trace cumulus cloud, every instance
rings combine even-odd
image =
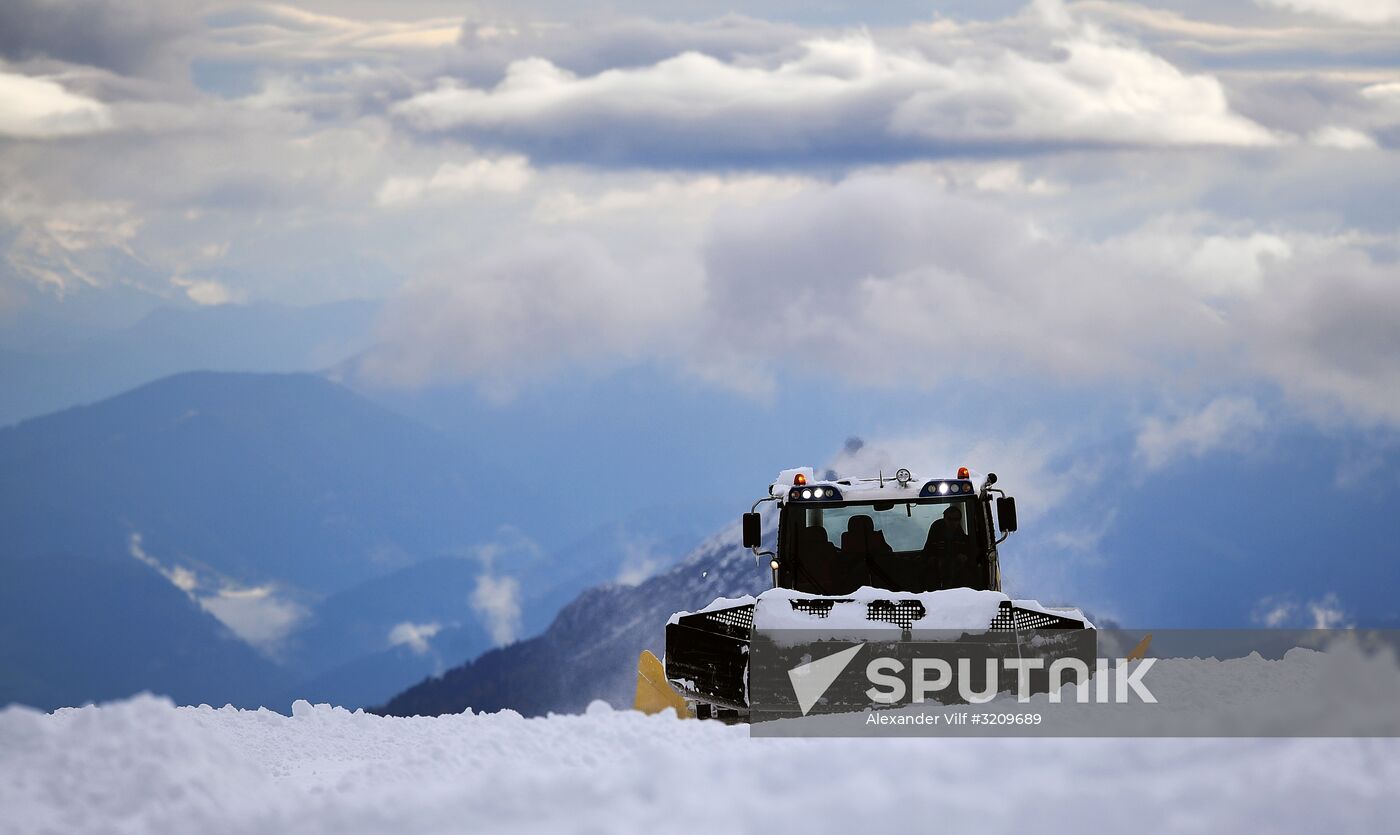
[[[1157,470],[1184,459],[1198,459],[1217,450],[1236,450],[1267,423],[1265,415],[1251,398],[1223,396],[1212,401],[1198,411],[1172,418],[1152,417],[1146,420],[1136,439],[1136,454],[1148,470]]]
[[[1393,326],[1400,316],[1400,283],[1394,280],[1394,265],[1400,246],[1394,237],[1369,241],[1344,238],[1301,239],[1299,255],[1277,269],[1269,282],[1270,292],[1235,310],[1235,321],[1245,334],[1252,364],[1316,415],[1333,420],[1340,416],[1393,426],[1400,424],[1400,330]]]
[[[782,356],[796,364],[833,370],[870,385],[932,383],[991,372],[1049,372],[1058,377],[1087,379],[1150,369],[1163,351],[1207,351],[1225,336],[1220,320],[1183,289],[1179,272],[1123,241],[1097,245],[1050,234],[1027,213],[1010,210],[998,203],[936,189],[911,178],[870,175],[851,178],[825,191],[750,211],[734,211],[716,219],[703,252],[712,314],[708,341],[732,348],[735,356],[713,358],[738,364],[743,356]],[[936,334],[942,345],[979,345],[975,356],[963,354],[956,363],[942,362],[922,352],[892,351],[888,347],[920,336]]]
[[[1400,133],[1395,77],[1382,67],[1333,66],[1348,44],[1381,55],[1388,30],[1256,14],[1249,24],[1123,4],[1042,4],[1002,19],[946,20],[852,31],[732,18],[706,22],[490,19],[401,21],[321,15],[286,5],[226,8],[161,29],[132,12],[133,43],[203,59],[157,81],[150,66],[60,45],[58,34],[18,53],[0,36],[6,74],[106,109],[115,128],[63,141],[0,143],[0,233],[5,244],[2,281],[39,283],[55,298],[136,285],[165,300],[305,302],[394,295],[365,372],[399,385],[467,377],[502,395],[554,370],[656,359],[760,396],[783,371],[833,373],[864,386],[934,386],[961,376],[1174,389],[1183,367],[1209,392],[1264,381],[1312,411],[1395,425],[1400,419],[1394,340],[1397,176],[1385,160]],[[107,20],[76,21],[72,9],[122,9],[116,2],[11,3],[2,14],[51,12],[47,33]],[[933,333],[952,344],[978,346],[956,364],[887,349]],[[1264,43],[1293,51],[1275,65],[1217,60]]]
[[[647,249],[610,227],[518,242],[463,257],[463,264],[416,281],[390,307],[381,348],[364,361],[368,378],[412,385],[441,378],[470,378],[504,392],[528,373],[639,356],[664,357],[723,385],[762,395],[781,370],[831,373],[870,388],[922,386],[993,376],[1088,386],[1108,381],[1174,389],[1183,367],[1194,368],[1193,379],[1220,388],[1263,380],[1309,411],[1332,409],[1371,421],[1400,422],[1400,380],[1391,322],[1400,312],[1400,297],[1385,265],[1400,252],[1397,236],[1320,235],[1222,220],[1203,213],[1153,216],[1143,225],[1101,237],[1050,226],[1020,195],[918,171],[906,168],[893,173],[859,173],[834,184],[807,181],[791,194],[713,211],[700,241],[649,239]],[[935,336],[941,344],[978,346],[950,361],[925,352],[889,349]]]
[[[93,99],[67,91],[58,81],[0,71],[0,137],[43,139],[92,133],[105,130],[111,126],[110,112],[104,104]]]
[[[987,374],[1048,375],[1061,380],[1174,383],[1185,365],[1222,386],[1263,377],[1307,409],[1339,409],[1349,416],[1394,424],[1400,420],[1400,349],[1392,323],[1400,313],[1400,290],[1387,266],[1400,251],[1397,236],[1334,236],[1221,228],[1203,218],[1154,220],[1137,229],[1095,241],[1044,228],[1033,214],[965,195],[938,192],[907,178],[863,176],[801,199],[717,217],[704,252],[707,282],[707,344],[722,346],[701,359],[752,369],[755,357],[782,357],[788,365],[839,372],[851,380],[877,386],[940,382]],[[950,345],[978,345],[978,351],[950,364],[921,353],[888,351],[888,346],[929,334]]]
[[[616,68],[581,76],[538,57],[513,62],[499,83],[488,90],[448,79],[396,107],[396,112],[412,127],[522,149],[533,157],[574,159],[606,164],[702,165],[725,161],[879,160],[995,149],[1010,151],[1039,147],[1205,145],[1271,145],[1280,137],[1231,111],[1221,84],[1211,76],[1186,73],[1133,43],[1107,36],[1095,28],[1057,24],[1045,35],[1055,49],[1035,55],[954,35],[925,49],[884,45],[869,33],[808,39],[798,55],[770,66],[733,63],[692,51],[642,67]]]
[[[425,655],[431,648],[430,640],[442,629],[441,624],[436,622],[426,623],[415,623],[406,621],[395,625],[387,635],[390,646],[406,646],[417,655]]]

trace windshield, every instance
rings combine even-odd
[[[986,589],[990,577],[982,519],[981,506],[971,499],[938,502],[886,502],[819,507],[791,506],[784,522],[781,562],[784,584],[797,590],[829,595],[849,593],[862,586],[870,585],[895,591],[918,592],[961,587]]]

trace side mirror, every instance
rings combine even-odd
[[[742,514],[742,541],[743,547],[751,549],[760,547],[761,541],[761,525],[760,514],[756,512]]]
[[[998,520],[998,525],[1001,532],[1013,532],[1017,530],[1017,520],[1015,502],[1013,497],[999,497],[996,501],[996,512]]]

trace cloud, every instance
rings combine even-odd
[[[1393,237],[1373,240],[1342,238],[1307,238],[1298,243],[1299,255],[1276,268],[1269,280],[1270,291],[1234,311],[1235,322],[1243,332],[1253,366],[1271,378],[1299,404],[1316,416],[1331,422],[1348,418],[1374,424],[1400,426],[1400,331],[1393,326],[1400,314],[1400,283],[1394,280],[1394,262],[1400,251],[1400,242]]]
[[[471,379],[506,395],[535,375],[565,368],[612,365],[642,356],[672,362],[707,380],[762,397],[780,372],[835,374],[863,388],[928,388],[952,382],[995,378],[1084,388],[1109,382],[1161,393],[1266,384],[1308,415],[1400,424],[1400,369],[1390,360],[1400,351],[1386,322],[1400,314],[1400,288],[1387,278],[1389,260],[1400,256],[1400,235],[1318,234],[1204,214],[1146,213],[1146,222],[1098,236],[1045,220],[1073,216],[1083,203],[1070,191],[985,189],[973,170],[933,171],[905,165],[894,171],[863,171],[833,183],[800,179],[753,199],[717,201],[701,225],[679,210],[670,221],[651,191],[607,191],[593,202],[541,203],[535,209],[565,229],[558,235],[526,237],[470,254],[411,283],[388,307],[379,346],[360,367],[367,381],[413,386],[440,379]],[[922,338],[977,350],[935,354],[903,348]],[[1017,183],[1041,180],[1016,171]]]
[[[535,207],[533,218],[543,223],[554,224],[591,220],[611,216],[636,216],[661,213],[673,216],[678,214],[702,224],[716,211],[729,207],[758,205],[778,198],[795,196],[813,184],[812,180],[800,177],[752,173],[728,175],[666,175],[649,177],[646,186],[630,187],[621,185],[590,194],[567,189],[557,189],[544,194]]]
[[[1266,596],[1257,601],[1250,618],[1257,624],[1269,628],[1312,629],[1350,629],[1352,624],[1336,593],[1328,593],[1318,598],[1300,602],[1295,595],[1282,595]]]
[[[1235,451],[1266,424],[1266,417],[1252,399],[1234,396],[1222,396],[1210,402],[1200,410],[1171,419],[1152,417],[1145,422],[1136,439],[1136,455],[1148,470],[1159,470],[1185,459],[1199,459],[1216,450]]]
[[[1284,626],[1296,611],[1296,604],[1282,599],[1272,597],[1263,599],[1257,603],[1252,618],[1256,623],[1271,628],[1279,628]]]
[[[767,361],[806,371],[834,372],[869,387],[928,385],[989,375],[1084,385],[1115,379],[1131,385],[1178,386],[1182,368],[1194,368],[1193,377],[1224,387],[1261,379],[1281,389],[1298,408],[1314,413],[1400,425],[1400,343],[1392,323],[1400,313],[1400,285],[1391,280],[1400,237],[1269,232],[1205,217],[1161,216],[1137,228],[1095,240],[1045,228],[1033,212],[976,196],[934,189],[914,178],[861,174],[815,194],[716,217],[704,248],[707,352],[692,361],[752,371]],[[920,335],[948,346],[978,346],[949,363],[936,354],[891,349]]]
[[[656,549],[657,542],[654,537],[643,537],[629,536],[624,533],[625,537],[622,541],[623,558],[617,575],[613,582],[625,586],[636,586],[650,577],[667,561],[664,555],[658,553]]]
[[[1078,0],[1072,4],[1077,17],[1133,33],[1153,49],[1174,58],[1201,60],[1221,67],[1220,56],[1229,59],[1224,66],[1247,66],[1250,72],[1278,70],[1297,78],[1299,67],[1315,68],[1318,56],[1327,55],[1327,66],[1354,64],[1372,67],[1373,55],[1387,51],[1392,35],[1380,27],[1352,26],[1339,36],[1338,26],[1324,19],[1302,19],[1295,17],[1232,15],[1227,18],[1210,14],[1216,10],[1198,6],[1195,18],[1171,9],[1115,0]],[[1278,5],[1288,0],[1255,0],[1260,5]]]
[[[731,63],[781,55],[794,49],[811,32],[792,24],[733,14],[710,20],[658,20],[634,17],[593,16],[569,21],[509,20],[467,20],[461,25],[460,52],[453,59],[453,68],[474,79],[498,81],[509,64],[526,57],[542,58],[575,74],[592,75],[609,69],[650,66],[681,53],[698,53]]]
[[[948,20],[852,31],[753,21],[535,20],[474,12],[471,21],[350,19],[281,6],[226,7],[177,24],[150,44],[200,61],[173,71],[61,51],[56,41],[2,70],[106,109],[112,128],[64,141],[0,143],[2,282],[41,284],[43,301],[137,288],[158,301],[310,303],[348,297],[393,297],[364,371],[398,385],[468,378],[500,396],[565,369],[660,361],[761,398],[783,372],[834,374],[862,386],[916,388],[990,376],[1047,386],[1139,388],[1183,400],[1241,385],[1281,389],[1285,402],[1334,419],[1400,424],[1391,320],[1400,304],[1387,277],[1397,255],[1396,167],[1383,164],[1400,134],[1393,72],[1337,61],[1349,44],[1379,55],[1386,29],[1266,16],[1192,19],[1144,6],[1048,3],[999,19]],[[887,347],[934,333],[950,344],[976,347],[955,364]],[[56,1],[6,7],[67,18],[90,5]],[[479,135],[498,146],[483,156],[451,139]],[[460,30],[460,44],[443,46],[443,29]]]
[[[541,57],[513,61],[499,83],[489,90],[449,80],[396,106],[395,112],[414,129],[519,149],[534,158],[581,160],[608,165],[706,165],[726,161],[796,163],[805,160],[886,160],[925,156],[1088,146],[1271,145],[1280,137],[1231,111],[1220,83],[1210,76],[1188,74],[1130,42],[1108,36],[1097,28],[1047,24],[1044,36],[1055,48],[1035,54],[953,35],[930,34],[922,48],[886,46],[867,32],[805,40],[798,55],[769,66],[730,62],[699,52],[686,52],[643,67],[612,68],[582,77]]]
[[[590,237],[574,234],[517,240],[411,283],[389,306],[380,331],[383,347],[365,358],[361,370],[368,380],[391,384],[415,384],[436,378],[477,378],[508,392],[523,374],[597,360],[639,355],[664,340],[685,315],[699,307],[699,281],[692,265],[667,261],[667,253],[638,246],[625,256]]]
[[[236,294],[221,282],[210,279],[197,279],[175,276],[171,280],[175,285],[183,289],[190,300],[201,306],[215,306],[229,303],[236,300]]]
[[[362,73],[374,66],[400,64],[417,67],[420,59],[428,66],[440,69],[461,34],[462,20],[459,14],[403,19],[406,10],[398,4],[385,4],[378,10],[366,5],[350,10],[359,16],[320,13],[289,4],[223,4],[215,14],[206,16],[209,44],[205,49],[238,68],[253,71],[266,66],[345,70]]]
[[[387,180],[379,191],[377,200],[382,205],[392,205],[412,201],[436,193],[468,193],[481,192],[512,193],[520,191],[529,183],[533,173],[527,159],[518,155],[510,155],[498,158],[480,158],[464,163],[444,163],[429,177],[393,177]]]
[[[128,552],[133,558],[155,570],[238,637],[269,656],[277,657],[285,639],[309,613],[305,607],[280,595],[276,585],[245,586],[220,578],[203,577],[191,568],[177,565],[167,566],[145,550],[142,533],[133,531],[128,537]]]
[[[1400,81],[1370,84],[1362,88],[1360,94],[1365,98],[1373,100],[1389,102],[1400,102]]]
[[[1343,21],[1359,23],[1387,23],[1400,21],[1400,0],[1255,0],[1261,5],[1332,18]]]
[[[171,71],[166,64],[170,52],[179,39],[193,33],[197,26],[197,15],[208,2],[180,0],[6,0],[0,7],[0,55],[15,61],[43,57],[109,69],[121,73],[136,73],[155,68]]]
[[[107,287],[139,276],[146,270],[132,247],[143,223],[127,202],[76,200],[69,202],[48,201],[17,184],[13,190],[0,196],[0,224],[13,231],[5,255],[5,263],[17,277],[48,290],[60,298],[83,289]]]
[[[199,604],[240,638],[269,654],[276,655],[284,640],[308,614],[306,608],[295,602],[281,597],[276,586],[269,584],[254,587],[227,585],[211,593],[196,597]]]
[[[1347,612],[1341,607],[1339,599],[1336,594],[1327,594],[1321,599],[1309,601],[1307,605],[1308,614],[1312,617],[1312,629],[1324,629],[1349,628]]]
[[[27,139],[45,139],[94,133],[109,129],[112,117],[107,107],[100,102],[68,91],[59,83],[51,79],[26,76],[0,71],[0,137]]]
[[[1332,125],[1328,125],[1317,129],[1309,135],[1309,141],[1318,146],[1335,148],[1345,150],[1370,150],[1377,149],[1378,145],[1374,138],[1362,131],[1352,128]]]
[[[700,361],[753,364],[753,357],[781,358],[806,370],[823,369],[872,386],[926,385],[988,374],[1051,374],[1058,378],[1090,379],[1149,371],[1165,352],[1209,352],[1224,336],[1219,319],[1184,290],[1180,274],[1128,241],[1084,242],[1046,232],[1029,212],[1009,210],[998,202],[941,190],[913,178],[871,174],[852,177],[827,190],[755,209],[731,211],[716,219],[704,248],[710,314],[705,342],[717,347]],[[919,334],[935,335],[943,346],[979,346],[952,363],[925,352],[889,349]]]
[[[842,477],[873,477],[881,471],[889,478],[902,466],[924,479],[952,475],[962,466],[968,466],[979,484],[989,470],[998,473],[998,485],[1017,495],[1019,519],[1034,522],[1061,508],[1068,497],[1099,479],[1098,468],[1078,462],[1078,466],[1066,466],[1066,458],[1075,440],[1064,434],[1056,435],[1043,426],[1033,426],[1014,433],[954,426],[938,426],[919,433],[848,442],[828,465]]]
[[[172,583],[175,587],[188,594],[192,594],[198,588],[198,580],[195,574],[189,569],[177,566],[167,567],[144,549],[142,533],[134,532],[129,535],[128,542],[128,552],[133,558],[155,570]]]
[[[990,470],[998,475],[997,486],[1016,498],[1020,530],[1000,550],[1004,586],[1012,594],[1030,593],[1047,603],[1112,608],[1097,593],[1087,594],[1093,567],[1103,562],[1097,546],[1113,525],[1116,514],[1112,496],[1099,489],[1105,471],[1099,452],[1085,454],[1086,441],[1072,432],[1036,425],[1007,429],[987,425],[935,424],[919,432],[851,440],[828,464],[842,477],[873,477],[882,470],[888,478],[900,467],[907,467],[919,477],[928,478],[954,474],[959,466],[968,466],[978,484]],[[1098,497],[1093,503],[1075,501],[1075,497],[1092,493]]]
[[[424,655],[431,649],[430,640],[442,629],[441,624],[434,622],[421,624],[405,621],[394,626],[387,635],[390,646],[408,646],[416,655]]]
[[[544,555],[539,545],[518,529],[503,525],[493,539],[471,547],[464,556],[479,561],[482,568],[469,595],[469,603],[497,646],[509,644],[518,638],[522,623],[522,606],[519,579],[499,573],[494,568],[498,559],[507,555],[512,566],[520,570],[529,564],[539,565]]]
[[[512,577],[495,575],[488,570],[478,575],[475,587],[470,595],[470,603],[487,628],[495,645],[502,646],[514,642],[519,636],[522,614],[519,581]]]

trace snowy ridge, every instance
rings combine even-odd
[[[601,832],[641,831],[782,832],[795,828],[820,832],[901,831],[936,820],[939,830],[1021,832],[1063,826],[1136,832],[1148,820],[1153,831],[1198,832],[1207,824],[1220,831],[1388,831],[1400,784],[1400,740],[1044,739],[750,739],[745,728],[593,707],[583,715],[527,719],[513,712],[402,719],[297,703],[291,718],[267,711],[177,707],[149,695],[100,707],[61,710],[49,715],[18,707],[0,711],[0,832],[336,833],[504,831]]]

